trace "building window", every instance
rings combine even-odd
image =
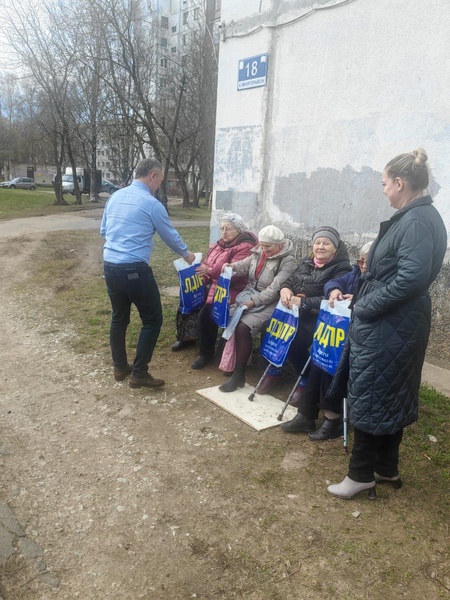
[[[162,77],[160,79],[160,85],[161,89],[165,89],[167,81],[166,82],[166,78]]]
[[[183,45],[186,45],[187,41],[187,36],[185,33],[182,38],[182,41]]]
[[[194,19],[197,20],[199,19],[200,15],[200,8],[198,7],[197,6],[194,10]]]
[[[169,25],[169,21],[168,17],[161,16],[161,27],[165,29],[168,29]]]
[[[171,48],[171,52],[172,54],[176,54],[177,53],[177,49],[176,46]]]
[[[188,22],[188,12],[184,12],[183,15],[183,24],[187,24]]]
[[[177,26],[173,26],[171,29],[172,34],[175,34],[177,31]]]
[[[160,61],[160,66],[163,68],[167,68],[167,58],[161,58]]]
[[[161,47],[166,48],[168,47],[168,42],[167,38],[161,38]]]

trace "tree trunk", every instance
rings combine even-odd
[[[70,142],[68,137],[66,137],[67,141],[67,149],[68,155],[72,170],[74,189],[75,197],[76,195],[75,205],[81,205],[82,203],[81,192],[79,187],[77,175],[76,170],[76,165],[75,160]]]
[[[183,200],[182,205],[183,208],[189,208],[190,204],[189,202],[190,200],[188,188],[186,182],[186,176],[183,172],[178,175],[179,178],[182,192],[182,196]]]
[[[199,179],[196,175],[194,165],[192,168],[192,176],[193,196],[193,200],[192,205],[197,208],[199,205]]]

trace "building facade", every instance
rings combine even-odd
[[[432,191],[436,204],[450,232],[450,179],[448,90],[450,78],[450,4],[444,0],[376,0],[245,0],[222,0],[212,233],[211,238],[218,238],[218,220],[225,209],[240,212],[254,230],[268,223],[277,223],[297,237],[308,240],[316,225],[328,224],[337,228],[346,240],[357,246],[375,237],[380,222],[393,214],[382,192],[381,175],[385,164],[397,154],[423,146],[428,153],[433,176]],[[254,64],[256,87],[247,84]],[[260,61],[266,60],[266,79],[261,78]]]

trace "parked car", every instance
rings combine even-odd
[[[101,187],[100,191],[109,193],[111,195],[120,188],[120,187],[106,179],[102,179],[101,183]]]
[[[62,190],[63,194],[66,193],[74,194],[74,182],[72,174],[63,174],[62,177]],[[82,177],[79,175],[77,175],[78,183],[82,193],[83,191],[84,185]]]
[[[23,177],[19,177],[11,180],[0,183],[0,187],[12,189],[16,189],[14,188],[20,189],[35,190],[37,185],[35,180],[33,178]]]

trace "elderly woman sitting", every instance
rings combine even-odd
[[[324,286],[327,281],[340,276],[351,270],[347,248],[340,238],[339,234],[333,227],[323,226],[317,228],[313,235],[312,242],[312,251],[310,255],[302,260],[296,269],[284,284],[280,292],[280,297],[284,306],[291,308],[295,303],[299,308],[299,324],[297,332],[289,350],[288,358],[299,375],[308,359],[321,301],[324,296]],[[271,366],[266,375],[257,387],[257,393],[266,394],[281,378],[283,370]],[[299,386],[294,394],[293,401],[298,402],[304,391],[303,387]]]
[[[342,398],[338,397],[331,399],[327,399],[326,395],[332,381],[333,376],[312,363],[309,373],[308,382],[305,390],[298,400],[298,413],[291,421],[281,424],[281,430],[292,433],[308,433],[309,440],[316,441],[323,441],[340,437],[343,433],[342,406]],[[360,249],[360,256],[352,270],[337,278],[327,282],[324,287],[325,297],[329,299],[329,303],[332,307],[336,300],[350,300],[357,289],[361,275],[366,271],[366,258],[372,242],[368,242]],[[324,420],[317,430],[316,423],[320,409],[324,409]]]
[[[231,281],[236,277],[248,276],[249,282],[245,292],[247,299],[240,304],[247,307],[235,331],[236,365],[231,379],[221,386],[220,390],[224,392],[231,392],[245,385],[245,369],[252,350],[252,335],[261,332],[267,321],[271,316],[279,299],[279,291],[284,282],[295,271],[296,263],[291,240],[286,240],[284,234],[279,228],[270,225],[263,228],[258,235],[259,245],[251,251],[251,256],[245,259],[225,266],[231,266],[234,274]]]
[[[228,212],[224,214],[221,220],[221,231],[222,237],[215,243],[211,245],[203,263],[196,269],[197,273],[204,278],[205,284],[210,287],[205,304],[198,314],[199,339],[200,353],[190,367],[196,369],[202,369],[213,361],[218,330],[218,325],[211,319],[211,314],[215,289],[224,264],[232,264],[249,256],[251,250],[257,243],[256,236],[248,230],[242,218],[235,213]],[[248,280],[247,274],[232,278],[230,286],[230,301],[234,304],[237,294],[245,288]]]

